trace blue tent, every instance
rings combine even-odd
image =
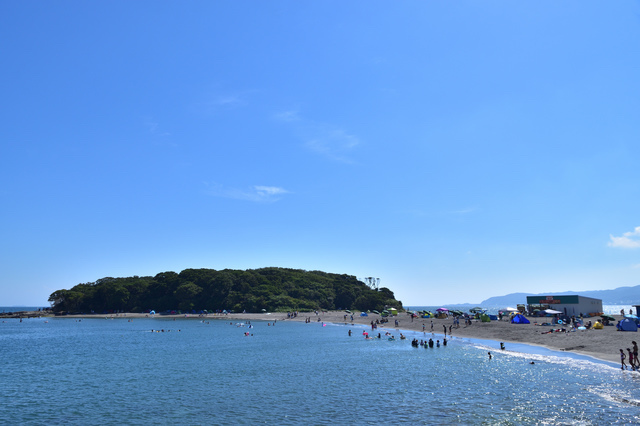
[[[530,321],[525,317],[521,314],[517,314],[511,319],[511,323],[514,324],[530,324]]]
[[[638,327],[637,327],[636,323],[632,319],[626,318],[618,322],[617,326],[616,326],[618,330],[623,331],[632,331],[637,332]]]
[[[361,312],[360,316],[363,317],[365,317],[369,315],[365,312]]]

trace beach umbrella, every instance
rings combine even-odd
[[[351,311],[349,310],[345,310],[345,312],[351,314]]]
[[[547,314],[560,314],[563,312],[559,311],[550,309],[548,309],[543,311]]]
[[[376,310],[371,311],[376,314],[380,314],[380,312]]]
[[[601,318],[606,320],[613,321],[615,320],[615,318],[609,315],[604,314],[600,316],[602,317]]]
[[[266,309],[261,309],[262,312],[267,312]]]
[[[447,312],[450,311],[446,308],[438,308],[437,311],[440,312]]]
[[[639,318],[635,315],[629,314],[624,316],[626,317],[624,318],[628,318],[637,320]]]

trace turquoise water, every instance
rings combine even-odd
[[[411,337],[425,338],[423,334],[407,332],[408,340],[364,340],[360,326],[331,325],[278,322],[274,327],[255,320],[252,328],[240,327],[223,320],[182,319],[175,321],[167,319],[98,319],[42,318],[18,320],[12,318],[0,323],[0,384],[0,414],[3,424],[214,424],[325,424],[334,423],[365,424],[412,422],[423,424],[627,424],[640,422],[640,373],[619,370],[616,365],[555,356],[552,352],[532,354],[501,352],[473,341],[454,338],[446,347],[427,349],[410,347]],[[495,356],[489,361],[487,354],[489,349]]]

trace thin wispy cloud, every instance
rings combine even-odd
[[[279,112],[273,116],[278,120],[290,124],[294,132],[298,134],[304,145],[310,151],[323,156],[331,160],[350,164],[355,162],[352,158],[356,148],[360,145],[361,141],[357,136],[352,134],[341,128],[330,125],[317,123],[311,120],[306,119],[300,116],[297,110]]]
[[[253,188],[259,195],[264,196],[272,196],[276,195],[285,194],[289,192],[283,189],[284,188],[269,186],[254,186]]]
[[[300,119],[299,115],[297,110],[292,110],[288,111],[285,111],[274,114],[274,118],[280,121],[287,122],[292,122],[299,121]]]
[[[281,187],[257,185],[245,189],[228,187],[215,183],[214,184],[206,183],[207,188],[206,193],[213,196],[256,202],[274,202],[278,201],[286,194],[290,193],[290,192]]]
[[[147,118],[144,123],[144,124],[147,128],[150,134],[151,134],[155,136],[168,136],[172,135],[168,132],[162,129],[157,121],[150,118]]]
[[[610,240],[608,243],[608,247],[627,248],[631,249],[634,248],[640,248],[640,226],[631,231],[625,232],[621,237],[616,237],[610,234]]]
[[[227,107],[235,107],[243,105],[247,102],[238,95],[229,95],[227,96],[220,96],[211,103],[218,106]]]
[[[333,160],[348,163],[353,163],[350,157],[355,147],[359,145],[359,139],[355,136],[347,133],[341,129],[323,129],[306,141],[305,146],[311,150]]]
[[[197,104],[197,108],[209,114],[215,114],[226,111],[244,107],[249,105],[249,92],[244,91],[242,92],[215,94],[209,96],[201,103]]]

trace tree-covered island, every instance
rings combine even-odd
[[[93,282],[79,284],[68,290],[64,289],[53,292],[48,299],[54,312],[139,312],[152,309],[158,312],[170,310],[199,311],[231,310],[236,312],[291,311],[354,309],[363,311],[370,310],[382,310],[387,306],[402,310],[402,303],[396,300],[392,291],[387,288],[373,289],[351,275],[270,267],[252,270],[240,270],[186,269],[179,273],[163,272],[154,276],[117,278],[106,277]]]

